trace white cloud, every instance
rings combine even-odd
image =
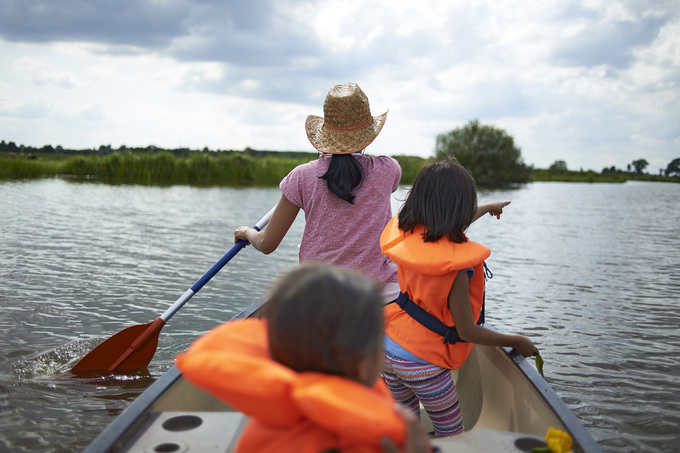
[[[49,86],[67,89],[76,87],[78,83],[76,78],[66,71],[56,71],[49,68],[45,60],[29,56],[18,58],[12,65],[12,70],[22,77],[31,80],[34,85],[41,86]]]

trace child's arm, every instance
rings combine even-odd
[[[262,231],[258,231],[253,228],[246,226],[239,227],[234,232],[235,242],[245,239],[257,250],[265,254],[271,253],[276,250],[279,245],[297,216],[300,208],[292,203],[283,195],[276,207],[266,228]]]
[[[469,279],[467,271],[458,274],[453,284],[449,295],[448,302],[457,332],[461,339],[473,343],[492,346],[506,346],[513,347],[525,357],[531,356],[537,353],[537,348],[529,338],[521,335],[511,335],[500,333],[475,324],[473,317],[469,297]]]
[[[504,208],[512,202],[508,201],[502,202],[494,201],[492,202],[488,202],[478,206],[476,214],[473,220],[473,222],[483,216],[484,214],[488,213],[492,216],[496,216],[499,220]]]

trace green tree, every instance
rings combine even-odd
[[[548,170],[553,173],[566,173],[568,170],[566,162],[563,160],[556,160],[553,164],[552,163],[548,169]]]
[[[517,183],[525,183],[529,181],[532,168],[523,163],[521,156],[521,150],[515,146],[514,140],[505,130],[489,125],[481,125],[478,120],[472,120],[465,126],[437,136],[435,150],[435,159],[442,160],[453,157],[471,172],[478,185],[485,187],[502,187]]]
[[[680,177],[680,158],[676,158],[670,162],[664,172],[665,176],[670,177]]]
[[[642,174],[644,170],[649,164],[645,159],[637,159],[639,160],[635,160],[631,163],[633,167],[634,167],[637,174],[640,175]]]

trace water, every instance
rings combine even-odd
[[[297,264],[297,247],[304,222],[301,214],[277,251],[266,257],[249,248],[241,252],[168,322],[161,333],[158,350],[147,371],[88,379],[73,378],[67,371],[99,342],[127,326],[150,322],[161,314],[232,246],[234,227],[254,224],[281,196],[277,188],[219,188],[119,186],[50,180],[0,183],[0,451],[80,451],[140,393],[172,366],[173,357],[204,331],[229,318],[260,296],[276,276]],[[499,331],[527,334],[538,344],[544,358],[546,379],[606,451],[675,451],[680,449],[680,269],[680,210],[680,184],[628,183],[622,185],[538,183],[513,191],[480,192],[480,201],[512,199],[501,220],[485,217],[472,226],[468,235],[493,249],[488,263],[495,276],[489,283],[487,318]],[[404,194],[401,189],[394,198],[395,210]]]

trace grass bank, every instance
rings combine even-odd
[[[118,184],[164,184],[213,185],[238,186],[248,185],[257,186],[275,186],[295,167],[317,158],[317,153],[298,153],[301,157],[290,157],[273,153],[264,153],[258,156],[243,152],[222,152],[200,151],[192,152],[185,156],[179,156],[168,151],[150,152],[140,152],[125,151],[102,154],[86,153],[79,155],[57,155],[49,153],[15,154],[10,156],[6,153],[0,154],[0,180],[14,180],[47,177],[82,178]],[[395,156],[402,167],[403,175],[402,184],[411,184],[418,171],[427,160],[411,156]]]
[[[531,174],[530,179],[533,182],[547,182],[551,181],[560,182],[575,182],[598,183],[606,182],[611,183],[623,183],[630,179],[630,175],[615,173],[597,173],[593,171],[575,172],[577,171],[558,171],[554,172],[549,170],[541,169],[534,169]]]
[[[19,179],[55,176],[69,178],[86,178],[110,183],[151,184],[226,185],[255,185],[264,186],[275,185],[293,168],[312,159],[316,156],[310,153],[310,158],[271,157],[257,158],[241,153],[194,152],[185,157],[163,151],[155,153],[141,153],[126,151],[101,155],[89,154],[56,159],[35,155],[33,159],[16,157],[0,157],[0,179]]]
[[[255,185],[264,186],[275,185],[294,167],[310,160],[303,158],[284,158],[272,157],[256,158],[238,153],[222,154],[215,154],[200,152],[193,153],[186,157],[178,157],[168,152],[146,153],[123,152],[99,156],[95,155],[81,156],[65,160],[62,165],[60,174],[75,177],[86,177],[108,182],[146,184],[232,185]]]
[[[565,171],[563,170],[553,171],[542,169],[534,169],[531,174],[531,182],[569,182],[602,183],[623,183],[630,180],[637,181],[646,181],[661,182],[680,183],[680,178],[653,175],[639,174],[628,172],[607,172],[599,173],[592,171]]]

